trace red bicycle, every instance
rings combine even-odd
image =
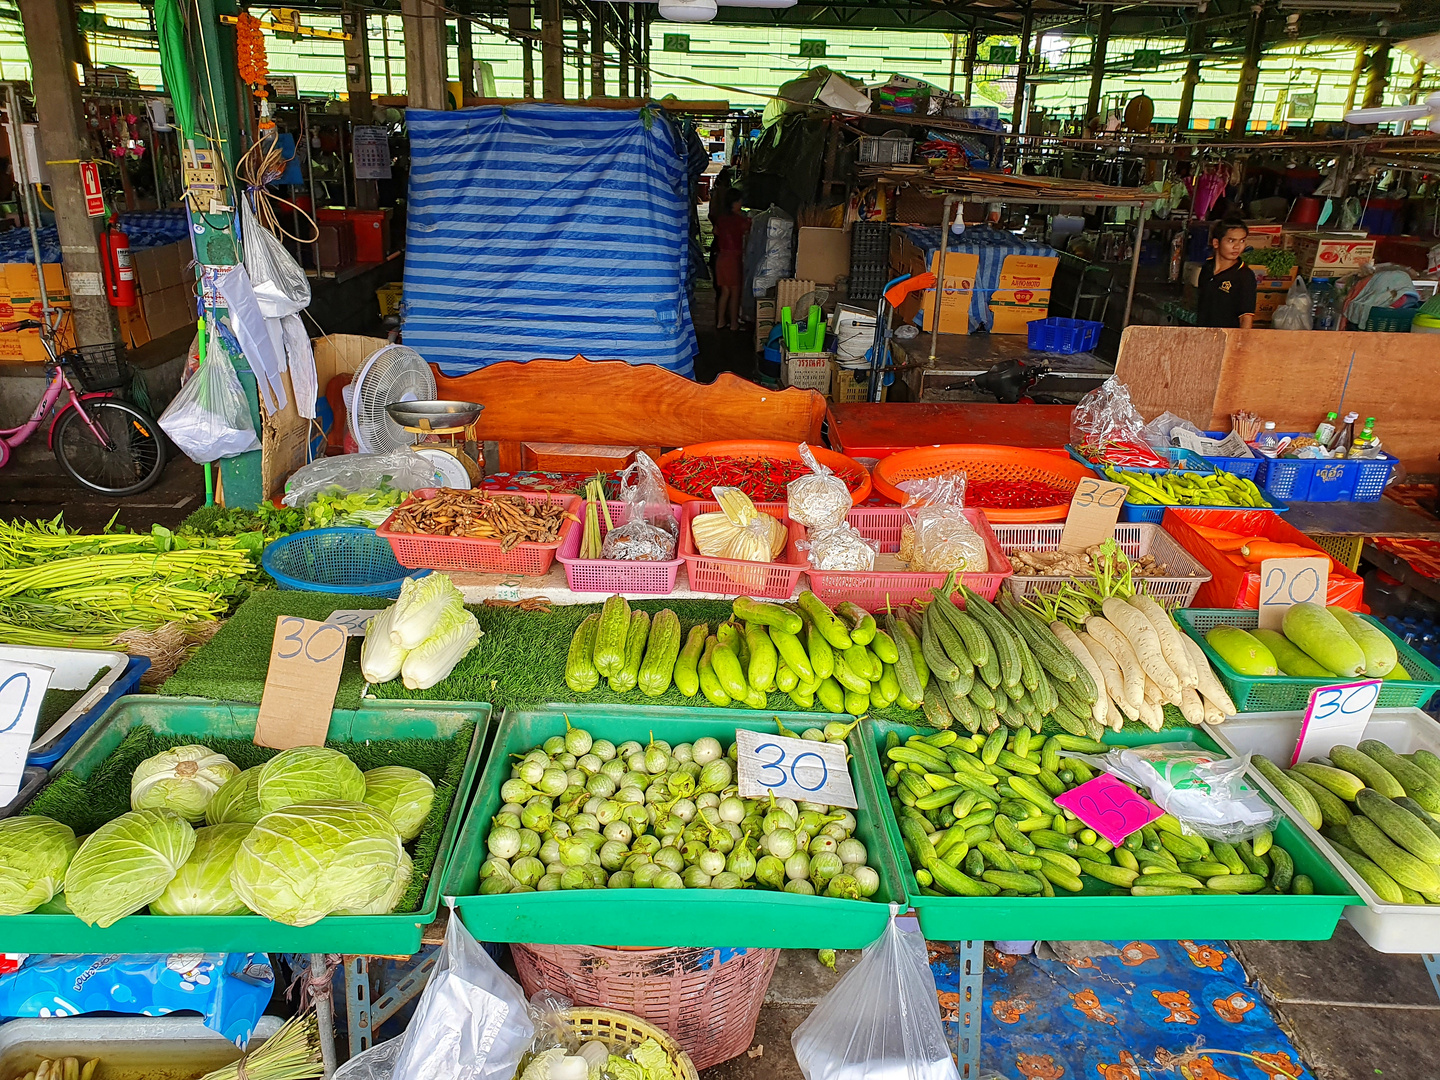
[[[144,491],[158,481],[166,461],[165,440],[154,418],[122,398],[120,392],[130,381],[131,373],[113,345],[81,346],[56,355],[52,328],[39,320],[27,319],[0,325],[0,332],[38,328],[48,357],[46,392],[28,420],[18,427],[0,430],[0,468],[8,463],[12,450],[23,444],[50,414],[48,443],[62,467],[80,484],[96,493],[126,497]]]

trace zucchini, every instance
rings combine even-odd
[[[764,625],[754,622],[746,622],[745,627],[745,638],[750,655],[747,672],[747,680],[750,686],[763,692],[767,692],[775,688],[775,680],[779,660],[777,650]]]
[[[1285,774],[1281,769],[1263,755],[1256,754],[1251,759],[1251,763],[1257,770],[1302,817],[1315,829],[1321,828],[1324,822],[1319,806],[1310,792]]]
[[[869,646],[882,662],[888,664],[895,664],[898,659],[898,650],[893,639],[890,634],[882,630],[877,631]]]
[[[781,628],[771,627],[769,631],[770,638],[781,659],[803,682],[810,683],[817,681],[815,672],[811,664],[810,658],[797,635]]]
[[[1357,749],[1339,745],[1331,748],[1329,756],[1334,765],[1359,777],[1369,787],[1390,798],[1394,798],[1407,794],[1402,785],[1386,768],[1367,754]]]
[[[584,693],[594,690],[598,684],[600,676],[594,666],[593,659],[595,635],[601,616],[597,613],[588,616],[581,622],[570,643],[565,672],[565,681],[569,689],[577,693]]]
[[[802,612],[816,627],[829,644],[836,650],[848,649],[854,643],[843,622],[810,590],[804,590],[799,594],[798,603]]]
[[[867,610],[852,602],[847,601],[836,605],[835,612],[846,623],[853,644],[866,645],[873,640],[877,631],[876,619]]]
[[[595,649],[593,657],[594,666],[599,676],[608,677],[621,670],[625,661],[625,651],[631,619],[631,612],[627,601],[621,596],[612,596],[604,602],[595,634]]]
[[[1372,890],[1381,901],[1393,904],[1400,904],[1404,902],[1404,895],[1399,884],[1378,865],[1363,855],[1343,845],[1334,845],[1335,850]]]
[[[793,611],[780,605],[759,601],[746,597],[738,597],[733,601],[732,610],[735,618],[741,621],[758,623],[771,628],[777,628],[792,635],[798,635],[803,627],[803,622],[800,616]]]
[[[1363,740],[1356,748],[1374,760],[1384,768],[1400,783],[1404,790],[1402,794],[1407,795],[1429,812],[1440,812],[1440,782],[1431,777],[1423,768],[1401,757],[1387,745],[1376,740]]]
[[[1440,877],[1433,866],[1426,863],[1392,842],[1384,832],[1368,817],[1362,814],[1353,817],[1346,827],[1351,837],[1365,856],[1372,860],[1399,884],[1423,892],[1440,891]]]
[[[1393,842],[1422,861],[1431,864],[1440,863],[1440,838],[1411,812],[1372,789],[1363,789],[1356,798],[1357,809],[1384,832]],[[1351,835],[1356,835],[1351,823]]]
[[[632,613],[626,639],[624,659],[621,669],[609,677],[609,683],[611,690],[617,693],[628,692],[636,687],[640,668],[643,660],[650,628],[650,615],[643,611],[636,611]]]
[[[709,633],[708,624],[703,622],[692,627],[677,658],[673,675],[676,688],[684,697],[693,698],[699,691],[700,687],[698,671],[699,660],[704,651],[705,643]]]
[[[637,684],[645,695],[658,698],[667,692],[671,684],[681,644],[680,621],[675,612],[669,608],[663,609],[654,616],[650,626],[648,645],[637,678]]]

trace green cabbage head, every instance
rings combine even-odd
[[[48,902],[61,890],[66,869],[79,846],[73,831],[66,825],[41,815],[0,819],[0,915],[25,914]]]
[[[215,794],[206,810],[205,822],[211,826],[229,823],[254,824],[262,816],[258,796],[258,784],[262,766],[256,766],[239,773],[224,784]]]
[[[240,771],[229,759],[205,746],[196,744],[180,746],[153,756],[140,763],[131,778],[131,809],[171,809],[190,822],[203,820],[210,801],[217,791]]]
[[[156,900],[174,878],[195,847],[195,830],[180,815],[170,810],[143,809],[129,812],[101,826],[84,840],[66,871],[64,893],[73,913],[89,925],[107,927]]]
[[[364,802],[380,810],[390,817],[405,842],[414,839],[420,832],[429,814],[434,800],[435,786],[429,777],[415,769],[401,766],[384,766],[364,772],[365,787]]]
[[[249,908],[278,922],[305,927],[336,911],[366,909],[382,900],[392,890],[402,866],[403,844],[389,817],[364,803],[352,801],[318,801],[291,805],[263,816],[239,847],[231,880],[236,893]]]
[[[303,746],[282,751],[260,767],[257,791],[261,812],[267,814],[296,803],[331,801],[361,802],[365,793],[365,781],[362,771],[342,753],[325,747]]]
[[[246,913],[247,909],[231,886],[231,874],[237,850],[254,825],[247,823],[232,823],[199,828],[195,833],[195,845],[189,857],[161,895],[149,905],[151,913],[162,915],[226,915]]]
[[[340,915],[385,915],[394,911],[409,885],[413,872],[413,861],[407,852],[402,848],[401,861],[390,890],[382,897],[366,907],[336,911]]]

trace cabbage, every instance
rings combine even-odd
[[[101,826],[84,841],[65,872],[65,896],[74,914],[89,925],[107,927],[159,898],[195,847],[195,832],[185,820],[171,810],[143,809],[129,812]]]
[[[245,913],[247,908],[231,888],[230,879],[235,856],[241,843],[254,826],[248,823],[230,823],[201,828],[195,831],[195,844],[191,854],[162,894],[150,904],[150,913],[164,915],[227,915]]]
[[[363,907],[336,911],[340,915],[382,915],[391,913],[396,908],[409,885],[413,872],[413,860],[402,848],[400,865],[396,872],[392,886],[386,894],[371,904]]]
[[[212,826],[228,823],[254,824],[262,815],[258,797],[258,786],[261,770],[260,765],[245,770],[229,780],[213,796],[206,811],[205,819],[207,824]]]
[[[365,787],[364,802],[380,810],[388,816],[405,842],[413,839],[420,833],[434,800],[435,785],[428,776],[414,769],[400,766],[384,766],[364,772]]]
[[[307,926],[338,910],[367,908],[388,896],[402,864],[403,845],[394,826],[383,813],[362,803],[349,801],[316,801],[288,806],[263,816],[242,843],[236,857],[231,884],[247,906],[268,918],[294,926]]]
[[[361,802],[365,793],[364,776],[357,766],[341,753],[325,747],[303,746],[283,751],[262,766],[257,784],[257,796],[263,815],[296,803],[327,801]]]
[[[73,831],[66,825],[42,816],[28,816],[0,820],[0,915],[25,914],[49,902],[61,888],[66,869],[79,846]]]
[[[463,596],[445,574],[433,573],[423,578],[405,578],[391,617],[390,632],[392,642],[406,650],[413,650],[432,635],[443,614],[448,610],[463,609]]]
[[[373,684],[386,682],[398,677],[407,651],[391,639],[391,631],[397,606],[390,606],[369,622],[361,653],[361,672],[366,681]]]
[[[657,1041],[651,1037],[631,1051],[632,1058],[643,1068],[647,1080],[674,1080],[669,1055]]]
[[[183,745],[153,756],[140,763],[131,778],[131,809],[170,809],[191,822],[204,819],[209,802],[216,792],[240,771],[228,758],[202,745]]]
[[[476,617],[461,605],[448,609],[442,614],[431,635],[405,655],[401,671],[405,688],[412,690],[425,690],[435,685],[448,676],[455,666],[477,643],[481,634]]]

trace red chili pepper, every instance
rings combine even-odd
[[[739,488],[755,501],[782,501],[786,498],[788,485],[791,481],[808,473],[807,467],[800,461],[726,455],[710,457],[679,457],[662,468],[666,480],[671,486],[692,496],[708,498],[714,486],[730,486]],[[853,492],[859,478],[850,470],[835,470]]]

